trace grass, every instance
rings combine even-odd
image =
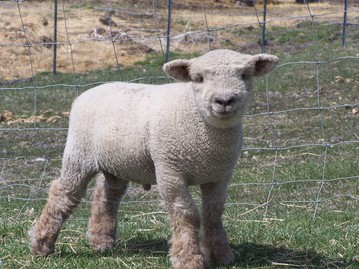
[[[31,220],[40,208],[37,202],[28,206],[35,206],[35,213],[26,211],[19,215],[15,208],[20,208],[22,203],[11,203],[12,210],[7,210],[6,215],[1,215],[8,221],[1,223],[1,241],[2,247],[0,251],[1,258],[6,268],[95,268],[99,267],[116,268],[169,268],[169,262],[167,256],[168,248],[167,243],[170,233],[165,214],[145,214],[149,212],[157,212],[156,205],[140,207],[129,204],[124,205],[119,213],[119,239],[116,248],[103,254],[92,252],[86,239],[85,234],[89,204],[84,204],[66,224],[57,243],[57,249],[56,253],[46,258],[32,258],[27,248],[26,231],[31,224]],[[324,212],[313,222],[310,214],[305,213],[305,210],[290,209],[285,213],[292,217],[280,216],[276,218],[262,220],[260,214],[241,215],[241,209],[234,207],[228,207],[224,219],[232,249],[236,252],[236,263],[228,268],[284,268],[279,266],[306,268],[357,268],[354,259],[356,252],[356,234],[358,228],[354,218],[353,212]]]
[[[232,249],[236,256],[235,264],[227,268],[359,268],[358,240],[359,236],[358,196],[359,150],[358,142],[359,128],[358,99],[358,58],[326,61],[341,56],[356,56],[357,51],[355,30],[348,35],[346,48],[341,48],[339,37],[340,28],[336,25],[316,24],[317,52],[313,46],[311,22],[304,22],[292,27],[274,26],[270,28],[268,52],[279,55],[281,65],[266,79],[258,79],[255,84],[253,101],[245,121],[245,147],[230,185],[227,207],[223,217]],[[88,196],[65,225],[60,235],[55,253],[47,258],[31,257],[28,247],[27,232],[34,219],[38,217],[46,199],[49,182],[59,175],[62,153],[66,138],[68,115],[73,99],[87,89],[102,82],[143,78],[138,82],[151,83],[164,83],[168,81],[161,70],[163,54],[155,54],[131,66],[73,74],[59,73],[55,76],[50,73],[39,73],[29,82],[0,81],[0,115],[6,110],[11,112],[0,125],[0,268],[170,268],[167,240],[171,237],[166,215],[159,205],[158,194],[155,189],[147,193],[137,186],[132,185],[119,212],[119,241],[114,249],[105,253],[95,253],[90,248],[85,233],[90,210],[89,200],[93,186],[90,186]],[[240,31],[243,38],[253,39],[257,30],[249,28]],[[235,49],[236,43],[229,40],[221,45]],[[194,198],[199,202],[199,192],[197,188],[191,188]],[[313,54],[321,61],[319,65],[304,62],[313,60]],[[176,53],[171,58],[187,57],[194,54]],[[34,108],[39,121],[34,122]],[[238,34],[232,29],[230,34]]]

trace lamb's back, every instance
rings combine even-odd
[[[155,183],[155,173],[154,166],[149,149],[149,141],[150,137],[149,122],[155,113],[157,118],[156,107],[162,106],[161,112],[163,116],[174,111],[168,107],[168,102],[164,101],[177,94],[171,92],[178,92],[176,84],[171,84],[169,87],[165,85],[150,85],[126,83],[119,82],[106,84],[96,87],[85,92],[76,99],[72,108],[70,118],[69,137],[68,139],[85,146],[83,150],[92,152],[95,157],[100,170],[106,171],[126,180],[137,181],[141,183]]]

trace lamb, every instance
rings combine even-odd
[[[229,50],[213,50],[197,58],[187,60],[179,59],[164,64],[163,69],[169,76],[181,82],[162,85],[150,85],[118,82],[105,84],[86,91],[75,100],[72,107],[68,135],[62,165],[61,177],[53,181],[50,188],[48,200],[39,218],[29,231],[31,250],[33,255],[45,256],[54,252],[56,239],[64,222],[69,216],[85,194],[88,183],[98,172],[104,175],[97,183],[92,198],[92,210],[87,234],[92,248],[101,251],[114,247],[116,240],[117,211],[129,181],[141,184],[146,188],[153,184],[157,184],[162,201],[168,213],[172,232],[170,243],[170,258],[174,269],[198,269],[205,268],[205,263],[229,265],[234,259],[221,218],[224,208],[228,183],[240,154],[242,143],[242,120],[250,100],[253,76],[262,76],[274,69],[278,61],[276,56],[265,54],[249,55]],[[200,185],[202,197],[202,214],[200,215],[188,190],[189,185]],[[202,239],[199,243],[199,233],[201,222],[203,227]]]

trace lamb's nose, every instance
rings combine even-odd
[[[219,98],[218,97],[214,99],[214,102],[218,105],[223,107],[224,108],[228,107],[233,105],[235,101],[235,98],[233,97],[227,98],[229,99]]]

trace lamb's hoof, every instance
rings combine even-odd
[[[217,264],[225,265],[229,265],[233,264],[235,260],[232,251],[229,249],[228,251],[224,251],[219,254],[216,255],[213,260],[210,260],[210,262]]]
[[[112,249],[115,245],[116,243],[114,238],[110,236],[106,235],[100,236],[95,236],[88,233],[88,238],[89,236],[91,248],[95,251],[103,252]]]
[[[175,269],[205,269],[205,264],[204,259],[202,255],[188,255],[190,256],[179,258],[178,256],[177,258],[173,257],[171,258],[172,266]]]
[[[35,243],[37,244],[31,243],[30,248],[31,254],[35,256],[40,256],[45,257],[49,255],[54,253],[55,251],[55,246],[53,245],[47,245],[43,243],[39,242]]]
[[[201,244],[201,251],[205,259],[206,263],[213,264],[230,265],[234,263],[235,259],[232,251],[230,247],[226,246],[222,248],[216,248],[216,250],[207,248]]]
[[[44,257],[49,255],[55,252],[55,245],[52,241],[51,243],[45,241],[47,240],[43,239],[36,239],[36,237],[34,231],[34,227],[32,227],[28,232],[28,233],[30,240],[30,250],[32,255],[37,256],[42,256]]]

